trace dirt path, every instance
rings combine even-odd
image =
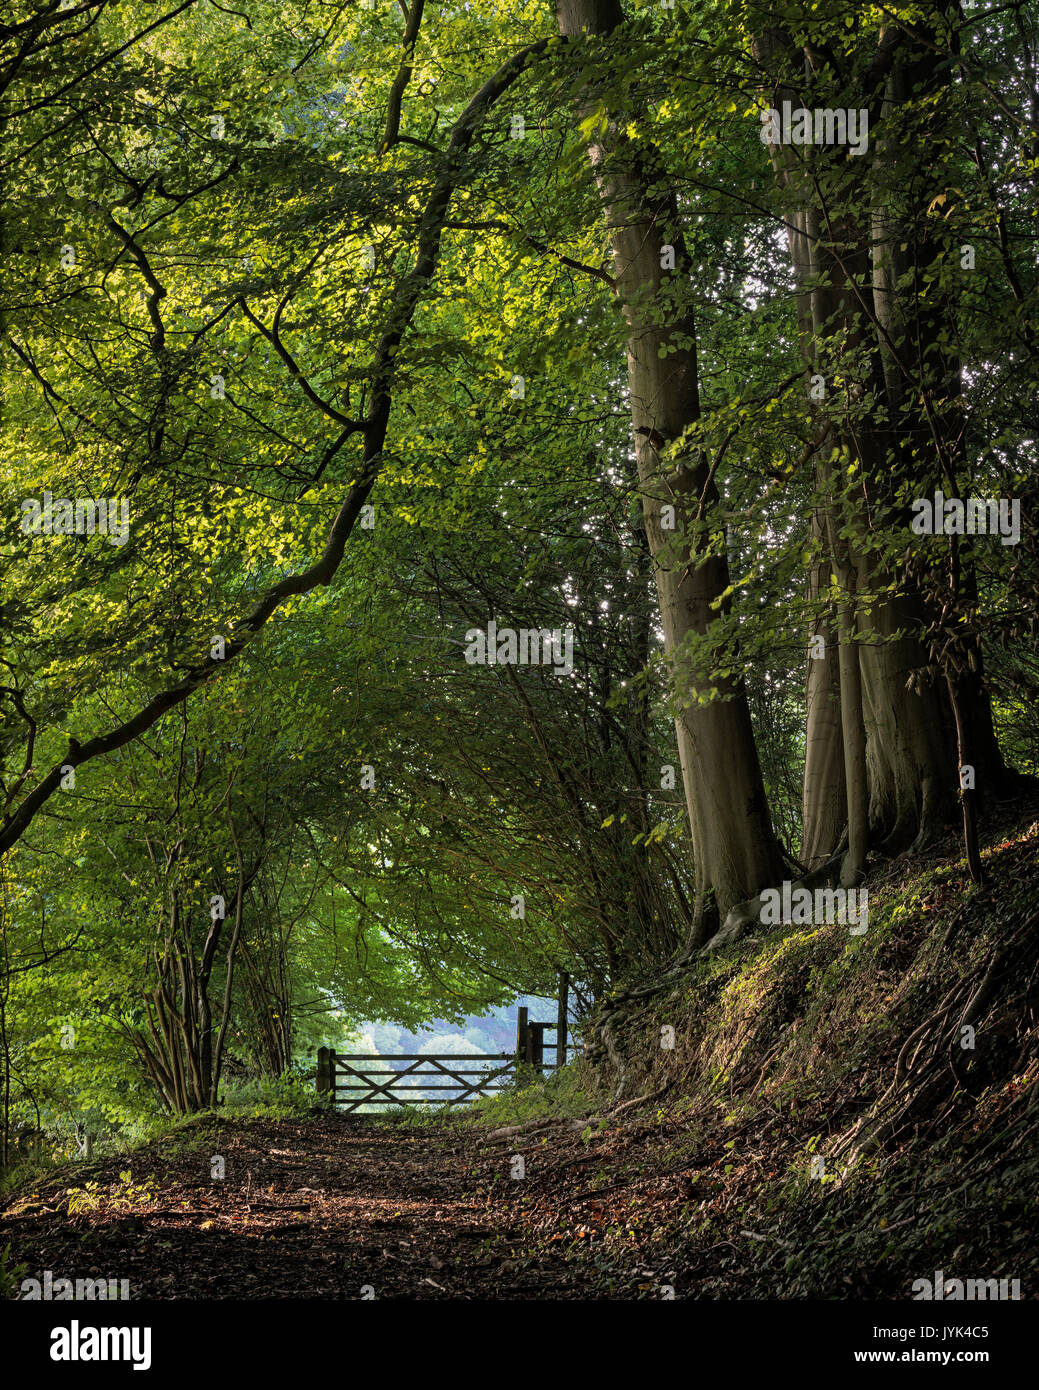
[[[592,1192],[583,1203],[545,1206],[538,1181],[515,1177],[512,1153],[540,1154],[530,1178],[561,1161],[533,1137],[485,1145],[467,1131],[378,1124],[355,1118],[316,1118],[311,1121],[257,1121],[184,1130],[129,1158],[69,1166],[31,1193],[9,1202],[0,1222],[0,1247],[10,1240],[12,1261],[26,1264],[25,1277],[126,1278],[133,1298],[323,1298],[482,1299],[652,1297],[655,1273],[630,1260],[616,1273],[585,1257],[582,1243],[604,1226],[604,1208]],[[562,1165],[587,1186],[584,1150]],[[218,1157],[223,1159],[224,1178],[210,1177]],[[129,1193],[119,1174],[130,1171]]]

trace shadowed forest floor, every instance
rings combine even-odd
[[[9,1201],[0,1221],[0,1243],[11,1242],[9,1262],[26,1264],[22,1277],[127,1278],[133,1299],[305,1298],[350,1299],[661,1299],[764,1297],[792,1295],[797,1251],[825,1257],[817,1267],[808,1258],[800,1297],[907,1298],[909,1275],[919,1276],[944,1258],[985,1273],[968,1247],[1034,1230],[1034,1197],[1007,1190],[986,1205],[960,1147],[934,1156],[925,1173],[904,1164],[898,1185],[869,1182],[864,1193],[791,1197],[787,1170],[819,1116],[806,1113],[793,1126],[761,1111],[703,1142],[683,1117],[652,1109],[649,1115],[596,1125],[558,1119],[546,1129],[490,1141],[468,1126],[421,1126],[330,1116],[305,1120],[201,1121],[127,1158],[75,1165]],[[941,1233],[932,1261],[912,1255],[901,1227],[916,1225],[923,1212]],[[226,1160],[223,1181],[208,1178],[215,1153]],[[1035,1289],[1019,1254],[1013,1264],[1025,1277],[1026,1299]],[[516,1154],[524,1157],[525,1177],[511,1178]]]
[[[628,1237],[629,1256],[602,1265],[572,1247],[596,1242],[609,1225],[623,1225],[631,1206],[624,1191],[589,1192],[589,1184],[617,1147],[619,1135],[585,1145],[576,1131],[550,1145],[534,1137],[486,1145],[470,1132],[327,1116],[307,1122],[261,1121],[199,1126],[133,1156],[69,1169],[64,1177],[10,1203],[1,1222],[14,1262],[27,1263],[26,1276],[128,1277],[133,1298],[362,1298],[369,1285],[377,1298],[527,1298],[601,1296],[650,1297],[666,1273],[640,1264],[637,1237]],[[67,1214],[71,1181],[80,1189],[95,1181],[98,1209]],[[527,1153],[528,1177],[510,1177],[512,1153]],[[226,1162],[224,1181],[209,1179],[210,1157],[218,1152]]]
[[[1032,804],[989,828],[985,887],[972,890],[954,840],[935,848],[928,862],[891,861],[872,874],[870,932],[856,940],[840,924],[795,927],[747,940],[615,1017],[624,1073],[582,1064],[450,1120],[346,1116],[318,1107],[292,1118],[205,1116],[181,1123],[132,1153],[22,1173],[0,1203],[0,1244],[13,1297],[22,1278],[127,1279],[134,1299],[664,1299],[909,1299],[916,1279],[1018,1278],[1026,1300],[1039,1293],[1039,1066],[1035,1027],[1039,996],[1039,822]],[[841,1138],[883,1117],[880,1148],[846,1165]],[[962,1051],[960,1019],[973,1019],[976,1046]],[[660,1050],[660,1024],[674,1019],[675,1047]]]

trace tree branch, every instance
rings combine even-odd
[[[329,584],[340,566],[348,538],[381,470],[382,452],[388,428],[398,348],[423,294],[433,279],[450,201],[463,175],[463,158],[487,109],[519,78],[530,61],[562,40],[545,38],[519,49],[482,86],[456,121],[446,154],[420,223],[417,257],[413,268],[399,279],[371,372],[371,406],[364,430],[364,449],[360,475],[345,495],[320,557],[304,570],[287,576],[269,589],[253,610],[236,625],[234,638],[226,645],[223,662],[208,659],[189,669],[183,680],[159,692],[130,718],[83,744],[71,737],[64,757],[53,766],[5,823],[0,834],[0,856],[16,844],[61,783],[64,765],[76,767],[123,747],[142,734],[242,653],[286,599]]]

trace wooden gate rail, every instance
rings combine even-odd
[[[334,1104],[348,1113],[366,1104],[379,1102],[404,1105],[437,1104],[452,1105],[469,1103],[482,1094],[493,1094],[504,1089],[500,1079],[515,1068],[517,1058],[504,1054],[454,1053],[448,1054],[338,1054],[326,1047],[318,1050],[317,1088],[319,1093],[331,1094]],[[359,1066],[354,1064],[384,1063],[399,1061],[410,1064],[402,1068]],[[428,1092],[459,1092],[431,1102]],[[498,1062],[495,1068],[463,1066],[471,1062]],[[402,1086],[398,1083],[410,1077],[413,1084]],[[422,1066],[430,1066],[432,1070],[424,1071]],[[390,1078],[383,1082],[374,1078]],[[422,1091],[423,1095],[407,1094]]]
[[[469,1103],[483,1095],[495,1094],[503,1090],[502,1078],[522,1063],[540,1073],[565,1066],[571,1052],[581,1050],[581,1043],[569,1044],[567,1006],[570,978],[562,972],[556,1022],[530,1020],[527,1006],[518,1007],[516,1048],[514,1053],[376,1054],[338,1054],[325,1046],[318,1049],[316,1091],[332,1097],[333,1104],[350,1112],[370,1103],[459,1105]],[[455,1092],[450,1098],[432,1099],[428,1093]],[[545,1042],[545,1032],[555,1030],[556,1042]],[[498,1062],[497,1068],[468,1065],[481,1062]],[[546,1065],[545,1052],[554,1053],[554,1061]],[[384,1064],[398,1062],[410,1064],[402,1068]],[[415,1084],[399,1085],[410,1076]],[[382,1068],[358,1064],[381,1063]],[[432,1071],[421,1071],[422,1066],[432,1067]]]

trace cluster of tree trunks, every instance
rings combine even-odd
[[[905,480],[923,497],[940,485],[956,494],[963,444],[958,362],[947,345],[951,305],[897,293],[910,257],[923,280],[950,251],[931,217],[926,174],[915,184],[913,205],[892,209],[883,199],[885,163],[893,158],[890,143],[881,138],[861,158],[838,146],[770,145],[771,164],[785,210],[807,387],[813,377],[843,394],[842,410],[820,411],[815,470],[820,504],[811,524],[819,555],[809,579],[809,597],[840,596],[816,623],[807,670],[807,716],[801,861],[813,870],[843,850],[842,883],[860,882],[871,846],[890,852],[929,841],[947,822],[961,792],[959,768],[969,763],[979,786],[999,791],[1009,777],[995,739],[976,638],[934,663],[927,640],[944,613],[972,596],[969,554],[955,546],[945,593],[919,563],[892,564],[875,538],[884,528],[909,535],[907,508],[897,498]],[[785,861],[772,826],[743,682],[714,680],[688,639],[709,633],[731,581],[725,547],[709,543],[719,493],[706,460],[684,447],[683,436],[700,415],[695,318],[684,306],[662,326],[649,310],[664,302],[665,281],[690,272],[680,214],[657,151],[644,139],[629,141],[619,114],[588,150],[612,239],[617,291],[629,327],[628,372],[635,445],[666,646],[681,682],[677,731],[694,857],[697,906],[689,946],[702,945],[717,918],[785,875]],[[869,71],[842,76],[818,51],[797,45],[764,11],[751,43],[769,106],[868,107],[873,117],[897,115],[898,106],[937,94],[950,79],[935,32],[884,27]],[[614,34],[625,22],[620,0],[556,0],[559,29],[569,37]],[[838,161],[853,167],[854,185],[839,201],[822,195],[823,174]],[[977,870],[973,790],[963,796],[968,851]],[[661,504],[674,507],[674,533],[661,527]],[[674,247],[674,271],[662,268],[662,247]],[[929,157],[923,144],[916,159],[921,171]]]

